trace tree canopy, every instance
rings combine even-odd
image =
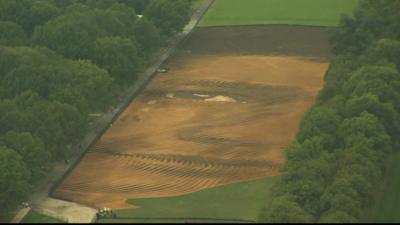
[[[295,140],[286,150],[287,161],[283,167],[283,174],[280,182],[276,184],[273,199],[268,208],[272,211],[265,218],[275,222],[303,222],[306,217],[312,222],[359,222],[364,210],[371,206],[374,186],[381,181],[390,152],[399,150],[400,118],[400,88],[399,83],[400,29],[400,2],[395,0],[362,0],[353,17],[343,17],[340,25],[331,38],[334,55],[325,77],[325,83],[314,106],[305,114]]]
[[[190,0],[61,0],[1,0],[0,5],[0,205],[12,207],[24,198],[31,188],[49,169],[49,163],[56,160],[63,160],[71,154],[71,149],[81,141],[89,125],[89,113],[103,113],[114,105],[118,95],[135,82],[137,78],[156,51],[167,44],[168,39],[172,33],[181,29],[189,19],[190,11]],[[153,14],[160,9],[163,14]],[[0,210],[1,217],[4,210]]]

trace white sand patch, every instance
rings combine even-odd
[[[237,102],[236,100],[228,96],[217,95],[217,96],[210,98],[205,99],[204,101],[217,102],[229,102],[233,103]]]
[[[167,93],[166,96],[168,98],[174,98],[175,96],[175,94],[173,93]]]
[[[157,101],[156,100],[152,100],[148,102],[147,103],[147,104],[152,105],[157,103]]]
[[[203,98],[207,98],[211,96],[208,95],[198,94],[192,94],[195,96]]]

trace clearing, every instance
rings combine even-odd
[[[145,89],[126,109],[54,192],[53,197],[64,199],[99,208],[106,207],[117,209],[137,207],[127,203],[127,199],[150,198],[178,196],[222,185],[276,176],[284,159],[283,148],[292,141],[297,131],[299,120],[314,101],[316,95],[323,84],[323,78],[329,62],[328,29],[302,28],[289,28],[285,26],[273,26],[269,28],[255,26],[247,27],[213,29],[214,35],[203,35],[210,32],[208,29],[197,29],[180,47],[176,54],[167,61],[165,66],[170,72],[158,74]],[[226,101],[204,101],[210,98],[221,100],[221,96]],[[316,52],[318,56],[311,57],[310,53]],[[289,34],[290,37],[278,39]],[[237,48],[229,48],[233,44]],[[233,31],[237,35],[230,35]],[[251,40],[246,43],[242,40]]]

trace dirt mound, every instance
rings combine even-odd
[[[228,96],[218,95],[217,96],[205,99],[204,101],[209,102],[228,102],[234,103],[238,102],[234,99]]]

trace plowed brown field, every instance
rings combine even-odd
[[[177,53],[164,65],[170,69],[168,73],[158,74],[138,97],[134,100],[96,144],[91,148],[77,167],[61,184],[52,196],[98,207],[124,208],[133,206],[124,203],[129,198],[158,197],[180,195],[224,184],[277,175],[279,165],[284,161],[283,148],[293,140],[300,119],[313,102],[318,91],[323,86],[323,76],[327,68],[329,55],[327,45],[326,30],[308,30],[304,27],[301,31],[304,37],[316,35],[320,35],[321,39],[314,47],[307,44],[309,39],[298,40],[298,49],[290,54],[286,51],[260,54],[257,48],[246,49],[245,44],[241,44],[242,51],[207,51],[203,49],[196,52],[196,48],[207,47],[207,42],[213,37],[199,38],[210,29],[198,29],[182,46]],[[223,32],[233,32],[227,28],[219,28],[214,31],[213,46],[217,41],[221,44],[232,43],[260,31],[253,27],[239,28],[243,37],[224,36]],[[261,49],[267,49],[265,39],[273,39],[271,31],[264,29],[264,40],[261,33],[258,41]],[[311,59],[306,48],[319,52],[318,56]],[[196,45],[191,52],[190,45]],[[282,45],[288,40],[281,40]],[[308,54],[300,54],[303,50]],[[280,40],[273,42],[279,44]],[[277,38],[283,34],[277,34]]]

